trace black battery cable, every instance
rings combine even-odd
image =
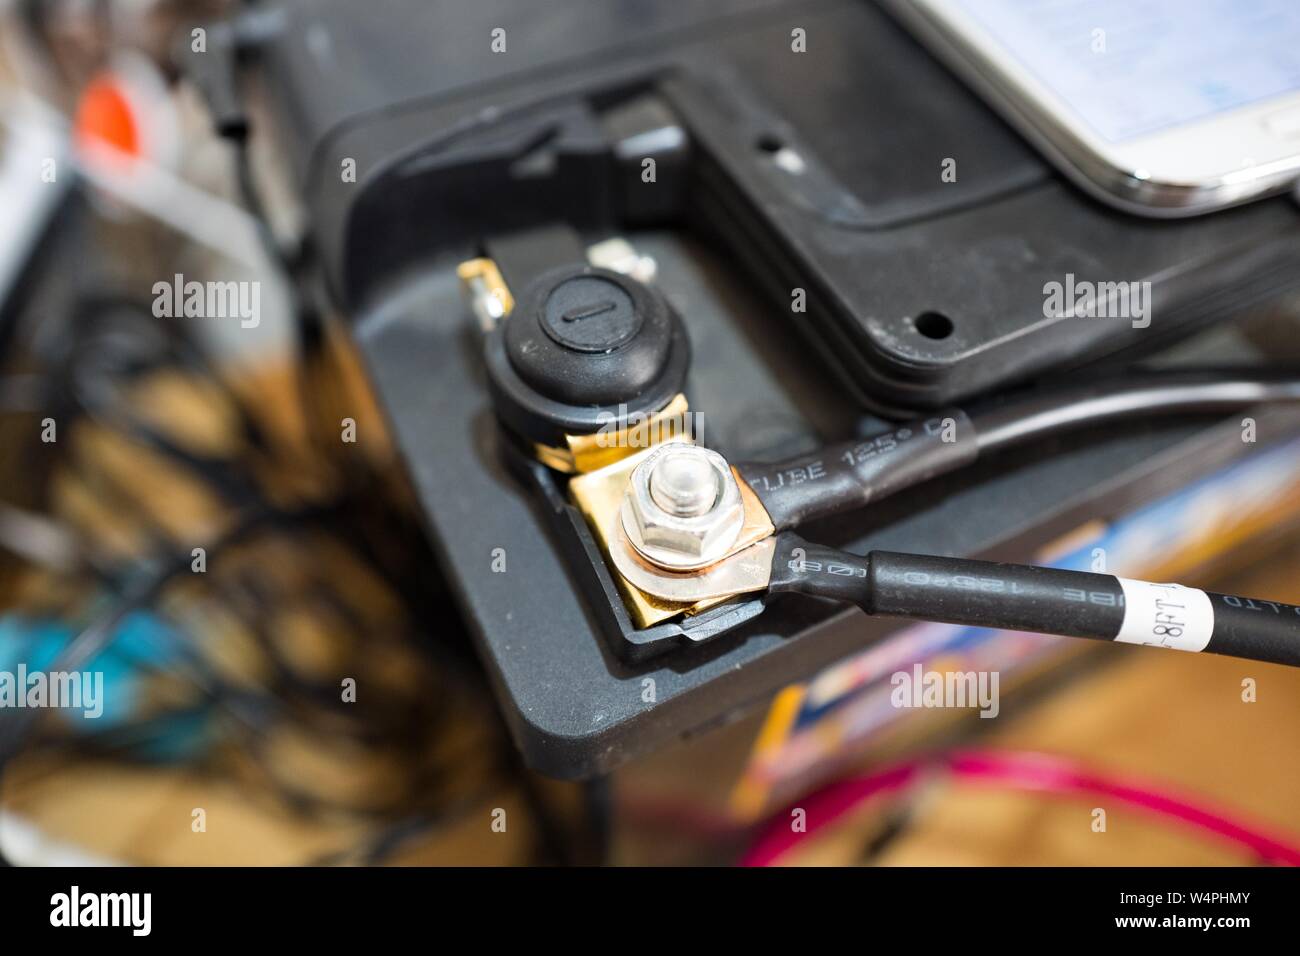
[[[1259,405],[1300,401],[1300,377],[1294,369],[1234,370],[1137,370],[1128,370],[1123,379],[1109,378],[1033,392],[1026,396],[972,409],[941,411],[870,437],[829,445],[815,452],[778,462],[738,464],[737,469],[757,495],[778,531],[795,528],[809,521],[854,510],[932,478],[965,467],[989,454],[1084,427],[1093,428],[1153,415],[1225,414]]]
[[[769,593],[797,592],[855,605],[872,615],[1146,645],[1300,666],[1300,607],[1279,602],[1204,591],[1175,584],[1158,584],[1096,573],[977,560],[874,551],[862,556],[807,542],[792,532],[781,532],[776,539]]]
[[[736,468],[758,496],[777,531],[769,593],[797,592],[852,604],[873,615],[1156,646],[1300,666],[1300,608],[1284,603],[1127,579],[1105,574],[966,559],[876,551],[860,556],[805,541],[789,530],[806,522],[850,511],[971,463],[988,454],[1085,427],[1094,428],[1152,415],[1224,414],[1256,406],[1300,400],[1300,377],[1291,369],[1238,370],[1130,370],[1123,379],[1105,378],[1046,390],[965,411],[943,411],[866,438],[850,440],[781,462],[742,464]]]

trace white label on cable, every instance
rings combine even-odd
[[[1214,612],[1210,599],[1204,591],[1175,584],[1160,584],[1117,577],[1125,597],[1125,614],[1116,641],[1197,652],[1202,651],[1208,644],[1214,627]]]

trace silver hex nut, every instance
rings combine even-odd
[[[637,552],[653,563],[672,570],[695,570],[724,559],[740,535],[745,517],[739,486],[726,460],[715,452],[687,442],[674,441],[659,446],[632,471],[619,515],[626,535]]]

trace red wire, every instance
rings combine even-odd
[[[793,809],[774,817],[742,860],[744,866],[771,866],[816,832],[830,826],[876,795],[900,791],[912,785],[923,773],[939,768],[963,780],[1062,796],[1109,797],[1149,813],[1185,824],[1236,845],[1246,847],[1267,862],[1300,867],[1300,845],[1289,835],[1270,833],[1263,827],[1243,821],[1230,812],[1189,797],[1185,797],[1133,777],[1102,774],[1070,759],[1043,754],[994,751],[964,751],[931,759],[903,762],[881,771],[836,782],[799,802],[805,813],[805,828],[799,833],[791,825]]]

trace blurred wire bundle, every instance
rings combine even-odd
[[[251,408],[282,409],[293,395],[282,380],[232,386],[182,325],[163,325],[139,302],[90,296],[81,300],[64,335],[45,339],[61,347],[26,371],[28,415],[5,415],[3,496],[29,506],[6,504],[3,625],[0,629],[0,659],[49,670],[103,670],[110,706],[101,720],[56,720],[34,710],[0,712],[0,767],[21,751],[136,760],[185,760],[265,786],[300,811],[358,813],[389,820],[420,813],[432,817],[480,795],[509,754],[420,532],[382,441],[337,444],[334,458],[266,421]],[[361,434],[377,435],[382,425],[362,416]],[[32,544],[32,528],[45,530],[47,544]],[[328,375],[308,387],[324,395]]]
[[[296,361],[232,363],[208,334],[182,319],[158,318],[141,289],[180,270],[221,271],[207,252],[177,242],[174,230],[119,208],[85,183],[57,244],[44,254],[42,286],[0,356],[0,669],[85,670],[104,674],[105,713],[97,719],[38,709],[0,710],[0,806],[17,805],[50,769],[88,761],[180,766],[237,783],[254,799],[273,800],[296,817],[361,825],[362,840],[343,843],[320,862],[374,862],[385,858],[405,840],[477,806],[503,787],[522,794],[532,812],[539,860],[566,858],[549,802],[518,762],[423,536],[419,517],[345,336],[328,330],[316,311],[296,254],[281,254],[264,219],[260,230],[284,276],[268,271],[267,282],[288,286],[286,323],[299,333]],[[111,50],[121,5],[154,26],[140,42],[146,54],[164,49],[171,26],[222,4],[18,4],[39,55],[70,96],[55,97],[67,110]],[[238,167],[246,201],[256,200],[245,150]]]

